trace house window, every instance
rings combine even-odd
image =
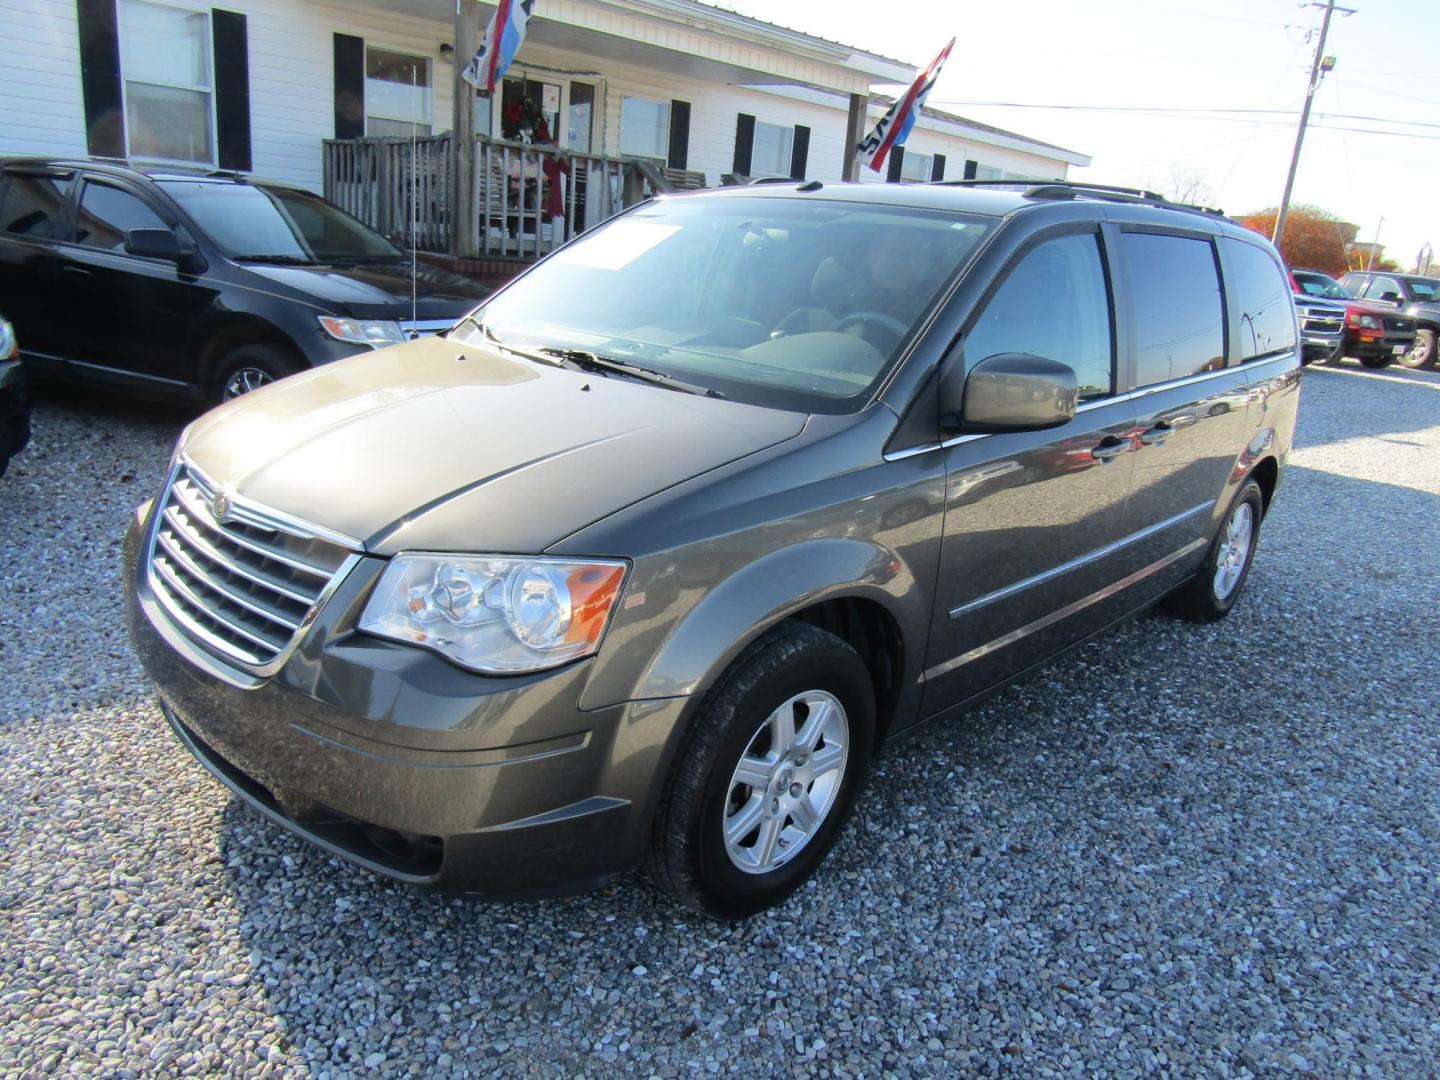
[[[394,136],[429,135],[431,131],[431,86],[429,62],[426,58],[407,55],[367,46],[365,91],[366,133],[371,136]]]
[[[974,179],[989,180],[995,180],[1002,179],[1003,174],[1001,168],[981,165],[976,164]]]
[[[908,181],[927,182],[932,179],[933,155],[910,152],[906,150],[901,163],[901,180]]]
[[[214,162],[213,85],[208,12],[175,8],[138,0],[123,0],[119,11],[126,128],[129,156],[146,160],[162,160],[208,164]]]
[[[774,176],[789,177],[791,173],[794,138],[794,128],[757,121],[754,126],[754,137],[752,147],[751,176],[756,177]]]
[[[620,145],[621,154],[662,159],[668,158],[670,126],[670,104],[666,102],[657,102],[639,98],[622,97]]]

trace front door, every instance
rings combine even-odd
[[[1115,318],[1104,249],[1097,229],[1046,236],[1020,254],[964,334],[960,353],[946,362],[971,365],[998,353],[1027,353],[1066,363],[1075,369],[1082,398],[1073,421],[1050,431],[960,436],[947,449],[947,505],[927,671],[926,712],[937,712],[1042,659],[1115,616],[1115,588],[1134,567],[1126,542],[1126,508],[1134,462],[1135,407],[1117,392]]]
[[[179,387],[195,377],[195,358],[187,354],[188,330],[211,295],[192,275],[182,273],[174,261],[134,256],[125,251],[126,233],[132,229],[175,229],[175,223],[162,216],[160,209],[136,192],[112,183],[88,177],[81,192],[72,243],[66,246],[68,295],[73,310],[88,313],[75,329],[80,336],[77,359],[88,364]]]

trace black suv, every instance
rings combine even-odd
[[[1440,278],[1384,272],[1355,271],[1346,274],[1340,283],[1355,295],[1374,305],[1390,309],[1415,320],[1415,338],[1413,346],[1399,359],[1406,367],[1417,368],[1433,366],[1436,359],[1436,338],[1440,325]]]
[[[357,220],[303,188],[224,173],[144,170],[91,161],[0,159],[0,294],[17,331],[25,361],[38,373],[134,389],[165,397],[217,402],[299,370],[450,327],[491,291],[461,276],[420,264],[412,300],[411,256]]]

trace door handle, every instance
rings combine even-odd
[[[74,265],[67,265],[62,268],[62,273],[80,278],[89,278],[91,275],[91,271],[85,268]]]
[[[1090,452],[1092,457],[1103,464],[1115,459],[1129,449],[1128,441],[1116,439],[1109,436]]]
[[[1162,445],[1169,436],[1174,433],[1173,427],[1165,422],[1160,422],[1144,432],[1139,437],[1140,442],[1145,446]]]

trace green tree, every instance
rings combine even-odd
[[[1319,207],[1298,205],[1292,206],[1287,216],[1285,232],[1278,247],[1287,267],[1321,270],[1336,277],[1348,270],[1346,248],[1355,236],[1355,226],[1344,222],[1333,214]],[[1240,216],[1236,219],[1239,224],[1268,238],[1272,235],[1278,211],[1276,207]]]

